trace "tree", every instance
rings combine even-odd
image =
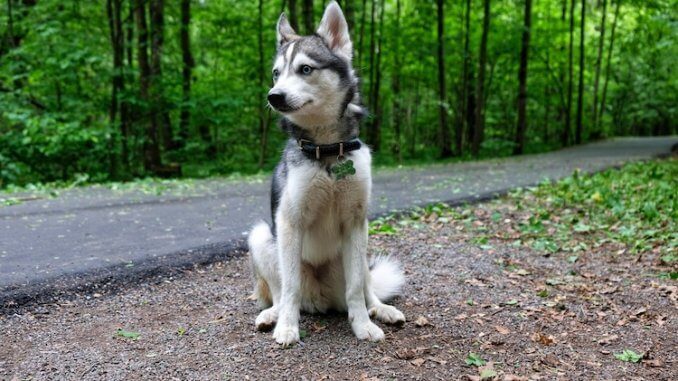
[[[190,36],[191,10],[191,0],[181,0],[181,20],[180,41],[182,56],[182,101],[180,109],[179,142],[181,146],[185,145],[189,137],[190,131],[191,108],[190,104],[191,100],[191,93],[192,71],[195,64],[191,51]]]
[[[610,76],[611,64],[611,60],[613,52],[614,47],[615,35],[617,25],[619,17],[619,11],[622,0],[617,0],[614,16],[614,20],[612,26],[607,58],[605,79],[602,92],[600,110],[600,115],[597,119],[597,124],[596,128],[598,132],[602,130],[602,116],[605,112],[607,89]]]
[[[298,16],[297,8],[297,4],[296,0],[288,0],[289,16],[289,21],[291,26],[293,30],[298,31],[299,31]]]
[[[457,155],[461,156],[463,152],[464,132],[465,123],[468,115],[473,113],[474,110],[468,111],[469,98],[473,98],[471,87],[472,87],[470,75],[470,53],[469,49],[470,39],[470,24],[471,0],[466,0],[466,5],[464,13],[463,33],[464,35],[464,44],[462,60],[462,75],[459,102],[459,116],[455,136],[455,144]],[[468,136],[473,136],[469,134]]]
[[[124,71],[124,35],[122,17],[122,0],[107,0],[107,14],[109,21],[110,36],[113,56],[113,71],[111,87],[111,100],[109,112],[109,121],[113,130],[116,130],[116,116],[119,110],[120,117],[121,161],[124,166],[126,171],[129,170],[128,165],[129,156],[128,151],[129,127],[130,122],[128,113],[129,109],[127,101],[121,99],[121,95],[125,92]],[[112,167],[117,168],[117,158],[112,158]],[[112,144],[114,147],[116,139],[112,138]],[[117,174],[116,168],[113,175]],[[111,153],[116,152],[112,146],[113,149]]]
[[[476,97],[475,122],[472,149],[472,153],[475,157],[479,154],[480,146],[484,138],[485,117],[483,109],[485,100],[484,93],[484,86],[487,57],[487,41],[489,32],[490,20],[490,0],[483,0],[483,25],[479,57],[478,73]]]
[[[307,35],[311,35],[315,33],[314,22],[313,0],[302,0],[302,19],[304,27],[305,33]]]
[[[574,29],[575,21],[574,16],[575,0],[571,0],[570,7],[570,19],[569,38],[568,61],[568,81],[567,104],[565,115],[565,122],[561,142],[563,146],[567,146],[570,144],[571,122],[572,97],[573,89],[573,51],[574,47],[573,43],[574,39]]]
[[[175,148],[170,118],[164,94],[164,86],[162,72],[162,59],[164,44],[164,0],[150,0],[151,40],[151,59],[150,63],[151,87],[151,107],[152,119],[155,119],[162,137],[163,147],[167,150],[171,150]]]
[[[594,133],[599,134],[598,127],[598,93],[603,51],[604,46],[605,32],[607,8],[607,0],[602,0],[602,14],[600,28],[600,34],[598,50],[595,66],[594,93],[593,108],[593,119],[592,123],[594,131]]]
[[[583,119],[583,108],[584,86],[584,73],[585,51],[585,22],[586,0],[582,0],[581,5],[580,35],[580,46],[579,69],[578,98],[577,103],[576,125],[575,144],[581,144],[582,140],[583,124],[582,117]]]
[[[151,79],[151,70],[148,55],[148,31],[146,19],[146,10],[144,0],[135,0],[134,5],[138,39],[138,53],[137,57],[139,70],[139,78],[140,100],[146,108],[143,112],[144,116],[141,119],[147,122],[145,138],[143,144],[143,149],[144,153],[143,157],[145,170],[149,172],[156,172],[161,165],[160,150],[158,143],[157,130],[157,120],[153,112],[149,114],[148,106],[150,101],[149,90]]]
[[[438,73],[439,113],[439,148],[441,157],[446,158],[452,155],[449,129],[447,123],[447,110],[448,108],[446,96],[445,75],[444,37],[444,0],[437,0],[437,51]]]
[[[516,137],[516,144],[514,148],[514,154],[518,155],[523,154],[525,142],[526,123],[527,87],[528,65],[528,57],[531,29],[531,24],[532,0],[525,0],[524,28],[523,30],[520,56],[519,79],[518,104],[518,119]]]
[[[400,69],[402,64],[401,58],[400,41],[400,36],[398,32],[401,27],[400,19],[401,19],[401,0],[396,0],[396,14],[394,40],[394,59],[392,84],[393,102],[393,113],[392,113],[395,138],[394,150],[397,156],[399,164],[402,160],[401,135],[401,123],[403,116],[402,109],[402,102],[400,89],[401,83],[400,81],[401,73]]]
[[[259,92],[256,101],[259,118],[260,153],[258,163],[258,168],[263,168],[266,152],[268,133],[268,114],[264,106],[264,100],[266,96],[266,84],[264,75],[265,71],[264,67],[265,63],[264,52],[263,29],[263,0],[258,0],[258,44],[259,66],[258,70],[259,76]]]

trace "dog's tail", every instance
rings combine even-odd
[[[399,262],[390,257],[384,256],[376,256],[372,261],[370,269],[372,288],[378,299],[383,302],[387,301],[400,294],[405,281],[405,276]]]

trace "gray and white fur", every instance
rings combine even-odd
[[[400,293],[405,278],[400,265],[391,258],[377,257],[368,265],[367,253],[368,225],[366,216],[371,192],[371,156],[369,148],[364,144],[358,149],[344,155],[354,163],[356,174],[340,179],[332,175],[330,169],[339,159],[330,157],[318,159],[309,157],[299,149],[298,140],[305,139],[317,144],[332,144],[356,138],[359,131],[359,123],[365,112],[360,103],[357,78],[351,64],[353,50],[346,21],[338,4],[333,1],[327,6],[316,34],[311,36],[298,36],[282,14],[277,25],[278,48],[273,67],[274,85],[267,96],[270,106],[282,115],[281,126],[290,137],[273,175],[271,194],[272,227],[264,222],[257,223],[249,233],[248,241],[255,284],[254,294],[263,310],[256,319],[256,329],[265,330],[275,326],[273,334],[276,341],[284,346],[291,345],[299,340],[299,310],[310,313],[325,312],[329,310],[347,311],[353,332],[359,339],[382,340],[385,334],[369,317],[393,324],[402,324],[406,319],[400,311],[384,302]]]

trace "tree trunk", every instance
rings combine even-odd
[[[370,23],[370,33],[369,75],[368,100],[369,106],[373,115],[376,111],[373,98],[374,90],[374,81],[375,67],[374,63],[375,55],[375,14],[376,0],[371,0]],[[372,146],[373,150],[376,137],[376,132],[374,129],[374,123],[370,123],[368,129],[368,141]]]
[[[444,0],[436,0],[437,10],[437,50],[439,106],[439,148],[441,158],[446,158],[452,156],[450,134],[447,123],[447,101],[446,96],[445,73],[444,40]]]
[[[313,0],[302,0],[302,15],[305,33],[307,35],[311,35],[315,33],[314,23]]]
[[[265,69],[264,47],[263,34],[263,0],[258,0],[258,46],[259,66],[258,70],[259,76],[259,91],[256,100],[259,118],[259,124],[260,146],[258,165],[259,169],[263,168],[266,156],[267,139],[268,129],[268,118],[266,110],[264,100],[266,96]]]
[[[526,126],[527,87],[528,65],[528,58],[531,28],[531,16],[532,0],[525,0],[524,28],[522,34],[522,39],[520,56],[519,79],[518,106],[518,118],[515,147],[513,152],[516,156],[524,153]]]
[[[190,27],[191,17],[190,0],[181,0],[181,25],[180,38],[183,64],[182,69],[182,102],[180,110],[179,142],[181,146],[185,145],[188,139],[189,135],[191,112],[191,108],[190,104],[191,98],[192,70],[194,66],[194,61],[190,47]]]
[[[574,27],[575,23],[574,14],[575,0],[571,0],[570,9],[570,18],[569,41],[568,64],[568,84],[567,107],[565,115],[565,124],[562,136],[562,145],[567,147],[570,143],[571,123],[572,94],[573,92],[573,51],[574,47],[573,43],[574,39]]]
[[[145,0],[135,0],[135,18],[137,27],[138,43],[138,63],[140,79],[140,100],[144,106],[143,121],[147,123],[145,137],[143,145],[144,159],[144,167],[147,172],[154,172],[161,166],[161,161],[157,135],[157,124],[153,113],[149,113],[149,91],[151,76],[151,71],[148,58],[148,32],[146,18]]]
[[[384,0],[381,0],[379,7],[379,33],[376,45],[376,52],[374,52],[374,56],[376,59],[376,63],[374,69],[374,86],[372,87],[371,96],[372,101],[371,104],[374,109],[374,117],[371,124],[371,130],[373,134],[371,142],[373,150],[376,152],[380,150],[381,136],[381,123],[383,111],[379,102],[381,79],[381,56],[382,58],[381,49],[383,37]]]
[[[288,0],[289,14],[289,19],[290,25],[298,34],[299,30],[298,17],[297,4],[296,0]]]
[[[611,59],[614,45],[616,28],[618,21],[619,15],[619,11],[622,0],[617,0],[612,28],[610,38],[610,42],[608,50],[606,68],[605,79],[603,87],[601,99],[601,103],[599,113],[600,114],[597,120],[598,125],[596,127],[597,131],[602,131],[602,116],[605,111],[606,96],[611,67]]]
[[[360,27],[359,42],[357,54],[357,67],[359,71],[362,69],[363,47],[365,25],[366,23],[366,0],[362,0],[361,16]]]
[[[396,10],[395,29],[393,34],[394,42],[394,63],[392,83],[393,103],[393,123],[396,141],[395,143],[394,150],[400,164],[402,161],[401,136],[402,110],[402,102],[400,90],[400,81],[401,73],[400,68],[402,63],[400,53],[400,34],[401,0],[396,0]]]
[[[576,122],[576,131],[575,140],[576,144],[581,144],[582,140],[583,126],[583,120],[582,122],[583,114],[584,71],[585,53],[585,22],[586,0],[582,0],[581,5],[580,41],[579,73],[579,75],[577,109]]]
[[[351,0],[345,0],[341,2],[341,3],[346,19],[349,30],[349,33],[353,34],[354,33],[355,21],[355,17],[353,3]],[[354,41],[353,37],[351,40]]]
[[[469,44],[470,40],[470,22],[471,0],[466,0],[466,5],[464,15],[463,29],[464,37],[463,63],[462,70],[462,85],[460,90],[459,105],[459,116],[455,136],[456,153],[460,156],[463,154],[464,128],[468,113],[468,102],[470,82],[469,74],[470,58]]]
[[[109,20],[109,25],[113,56],[113,65],[112,88],[111,103],[109,115],[109,121],[114,130],[115,129],[116,119],[116,114],[119,109],[120,116],[120,137],[121,145],[120,160],[127,171],[129,157],[128,150],[129,128],[129,107],[128,102],[120,99],[121,94],[125,92],[124,61],[124,34],[122,18],[122,0],[107,0],[107,12]],[[112,173],[114,178],[117,173]]]
[[[598,92],[599,86],[600,74],[602,63],[602,59],[604,44],[605,30],[607,7],[607,0],[602,0],[602,12],[601,27],[599,43],[598,50],[595,67],[594,91],[593,112],[593,134],[597,135],[601,132],[597,129],[598,125]]]
[[[483,27],[482,32],[479,61],[479,69],[477,82],[475,118],[475,124],[472,148],[472,154],[476,157],[479,153],[481,144],[484,138],[484,91],[485,69],[487,58],[487,41],[489,32],[490,20],[490,0],[484,0],[484,12]]]
[[[171,150],[176,148],[172,134],[170,117],[168,112],[164,95],[164,87],[162,73],[162,56],[164,45],[164,0],[150,0],[151,34],[151,102],[152,112],[158,123],[164,149]]]

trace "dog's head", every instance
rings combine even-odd
[[[268,101],[271,107],[302,128],[322,127],[334,124],[346,110],[353,101],[357,100],[357,81],[351,63],[353,49],[346,20],[338,4],[333,1],[326,8],[321,22],[314,36],[298,36],[282,13],[277,25],[277,36],[278,48],[272,71],[274,85],[268,94]]]

